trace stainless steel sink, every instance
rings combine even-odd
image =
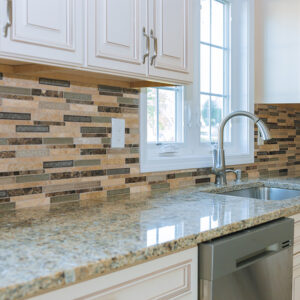
[[[293,190],[280,188],[260,187],[252,187],[254,188],[249,188],[238,190],[227,192],[222,192],[218,194],[236,196],[241,197],[254,198],[264,200],[283,200],[300,196],[300,190]]]

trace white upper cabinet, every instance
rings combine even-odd
[[[280,1],[260,0],[256,0],[255,4],[255,97],[257,103],[300,103],[300,36],[300,0],[284,0]]]
[[[61,66],[72,67],[83,70],[115,75],[142,80],[150,80],[178,84],[184,84],[192,82],[192,0],[0,0],[0,22],[2,30],[0,34],[0,58]]]
[[[149,0],[149,23],[150,35],[152,42],[152,51],[150,59],[149,75],[154,78],[168,78],[180,81],[192,81],[192,64],[191,66],[192,60],[192,23],[191,13],[192,9],[191,5],[192,1],[188,0]]]
[[[192,28],[191,11],[192,0],[89,0],[88,5],[88,66],[103,69],[109,73],[113,70],[118,73],[122,72],[128,75],[141,75],[145,78],[177,83],[187,83],[192,82],[192,45],[191,32]]]
[[[1,0],[1,12],[2,28],[0,46],[1,52],[15,58],[21,57],[25,59],[54,62],[58,64],[70,64],[79,65],[83,63],[83,48],[84,4],[82,0]]]
[[[147,30],[147,13],[146,6],[147,2],[144,0],[88,0],[88,66],[97,67],[111,71],[146,75],[146,61],[143,60],[143,54],[147,51],[146,46],[147,39],[144,34]]]

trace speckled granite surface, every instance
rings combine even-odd
[[[0,216],[0,299],[22,299],[51,289],[60,288],[73,283],[146,261],[150,259],[195,246],[204,241],[285,216],[293,215],[300,212],[300,197],[282,201],[266,201],[207,193],[216,191],[212,184],[200,187],[192,187],[165,193],[149,194],[139,194],[118,199],[64,204],[48,207],[4,212]],[[252,181],[230,185],[224,189],[230,190],[259,185],[300,189],[300,179],[299,179]]]

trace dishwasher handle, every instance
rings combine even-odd
[[[244,257],[243,257],[236,259],[236,268],[237,270],[248,266],[255,263],[256,262],[269,256],[272,255],[281,250],[278,243],[277,243],[270,246],[259,251],[254,252]]]

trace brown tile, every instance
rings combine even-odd
[[[98,106],[98,112],[114,113],[121,113],[121,108],[119,107],[114,107],[102,106]]]
[[[42,138],[9,138],[8,140],[8,144],[11,145],[37,145],[42,144]]]
[[[16,152],[14,151],[0,151],[0,159],[7,158],[15,158],[16,156]]]
[[[105,149],[99,149],[95,148],[97,149],[81,149],[80,152],[81,155],[105,155],[107,150]]]
[[[146,176],[142,176],[140,177],[136,177],[126,178],[125,181],[126,185],[128,183],[130,183],[145,182],[146,180]]]

